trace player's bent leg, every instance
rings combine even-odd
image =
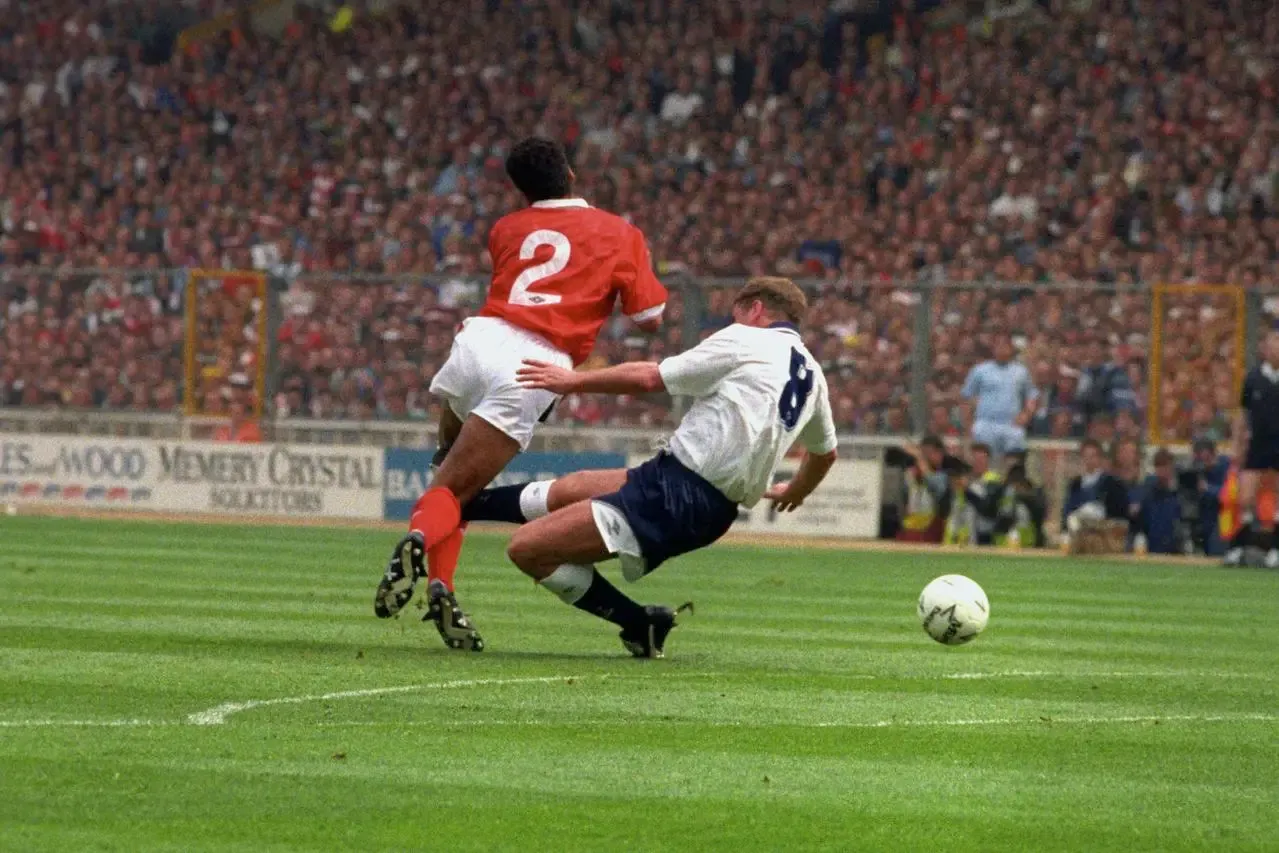
[[[493,521],[522,524],[542,518],[552,512],[578,502],[617,491],[626,482],[626,469],[619,468],[575,472],[556,479],[485,489],[463,508],[463,521]]]
[[[454,577],[461,550],[461,541],[466,529],[463,522],[455,533],[433,548],[427,551],[426,558],[428,584],[437,581],[443,584],[450,593],[454,587]],[[430,480],[432,483],[457,438],[463,425],[462,419],[447,404],[442,408],[437,434],[437,449],[429,466]]]
[[[434,623],[446,647],[454,649],[484,650],[484,641],[458,603],[455,595],[454,578],[460,557],[467,524],[463,521],[455,532],[426,553],[428,604],[423,620]],[[462,429],[463,421],[447,403],[442,410],[437,435],[438,448],[431,461],[430,472],[432,482]]]
[[[458,650],[482,651],[485,646],[483,638],[458,602],[452,583],[453,574],[459,560],[467,524],[463,522],[453,534],[429,552],[428,561],[427,608],[422,620],[434,624],[443,642],[448,648]]]
[[[589,502],[564,508],[525,525],[516,532],[508,544],[507,555],[520,570],[538,582],[544,582],[565,563],[592,563],[612,557],[597,527]]]
[[[442,461],[428,493],[435,489],[446,490],[459,505],[469,502],[497,476],[521,450],[520,443],[498,427],[478,415],[471,415],[464,422],[446,456]],[[460,505],[458,512],[459,518],[450,525],[433,525],[428,513],[419,515],[419,510],[425,510],[421,498],[409,523],[413,529],[448,527],[450,533],[460,520]],[[428,544],[437,544],[446,534],[442,534],[433,542],[428,535]],[[451,520],[452,514],[448,513],[445,520]]]
[[[411,533],[397,543],[375,593],[374,611],[377,618],[389,618],[396,615],[411,600],[417,581],[425,575],[425,551],[420,534]]]
[[[414,505],[410,520],[410,532],[397,546],[375,596],[374,613],[381,618],[393,617],[410,601],[417,582],[426,575],[425,558],[428,553],[456,534],[461,523],[461,503],[468,501],[501,472],[520,449],[519,443],[504,432],[478,416],[472,415],[465,420],[451,448],[443,460],[432,484]]]
[[[420,531],[435,523],[441,531],[446,523],[453,523],[455,528],[428,550],[429,574],[427,611],[423,620],[433,622],[443,641],[448,648],[482,651],[485,644],[477,629],[458,603],[453,584],[453,578],[462,547],[465,526],[459,510],[500,473],[519,452],[520,443],[498,427],[473,413],[461,426],[447,456],[441,462],[430,489],[419,499],[410,522],[414,529]],[[457,501],[458,513],[455,521],[448,496]],[[448,514],[441,518],[435,514],[446,506]]]
[[[620,627],[622,643],[633,656],[663,658],[665,639],[676,624],[677,610],[656,606],[644,607],[625,595],[599,573],[593,563],[612,556],[597,525],[590,501],[580,501],[520,528],[508,545],[508,557],[524,572],[566,603]]]
[[[446,457],[459,435],[463,425],[463,420],[452,409],[449,405],[445,404],[442,408],[439,424],[437,430],[437,450],[431,462],[432,475],[436,472]]]
[[[627,468],[591,470],[575,472],[557,479],[550,486],[547,500],[548,508],[553,511],[587,500],[618,491],[626,482]]]

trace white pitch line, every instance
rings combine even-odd
[[[831,676],[850,681],[918,681],[953,680],[983,680],[1029,678],[1062,679],[1123,678],[1153,678],[1218,679],[1233,679],[1272,680],[1271,676],[1259,673],[1237,673],[1213,671],[1200,672],[1186,671],[1092,671],[1005,670],[1001,671],[946,673],[901,674],[878,673],[848,673]]]
[[[819,722],[810,725],[816,728],[853,728],[930,727],[964,727],[1067,724],[1072,725],[1106,725],[1181,722],[1214,723],[1253,722],[1279,722],[1279,715],[1269,714],[1240,714],[1236,715],[1139,715],[1104,717],[1053,717],[1049,715],[1019,718],[984,718],[941,720],[885,720],[865,722]]]
[[[1252,679],[1263,678],[1262,674],[1219,672],[1156,671],[1103,671],[1097,672],[1033,671],[1012,670],[1008,671],[951,673],[935,676],[906,676],[923,678],[938,677],[945,680],[977,680],[1011,678],[1154,678]],[[882,676],[887,679],[894,676]]]
[[[127,727],[150,727],[176,725],[174,721],[160,721],[140,719],[94,720],[59,719],[30,719],[26,720],[0,720],[0,728],[74,727],[100,727],[104,728]]]
[[[94,720],[56,719],[0,720],[0,728],[78,727],[91,728],[151,727],[185,724],[199,726],[222,725],[230,715],[261,707],[434,690],[487,686],[565,682],[581,679],[630,679],[656,677],[606,674],[566,675],[513,678],[469,679],[411,685],[339,691],[322,694],[229,702],[190,714],[182,721],[134,719]],[[1278,721],[1279,715],[1255,715],[1040,718],[1004,718],[930,721],[892,720],[796,724],[805,727],[883,728],[893,726],[987,726],[1043,723],[1090,724],[1196,721],[1201,722]],[[851,673],[844,676],[848,680],[972,680],[1008,678],[1164,678],[1248,679],[1265,678],[1262,674],[1220,672],[1128,671],[1077,672],[1010,670],[1006,671],[910,675]],[[486,722],[430,723],[434,725],[533,725],[540,721],[495,721]],[[664,677],[713,677],[721,672],[671,674]],[[738,726],[744,724],[732,721],[712,724],[688,722],[699,725]],[[363,725],[357,722],[344,723],[322,723],[326,726]],[[411,721],[400,721],[395,725],[414,725]],[[683,721],[648,721],[677,724]]]
[[[1054,717],[1050,716],[983,718],[938,720],[914,720],[890,719],[867,721],[836,721],[794,722],[710,721],[686,719],[630,719],[628,726],[692,726],[712,728],[832,728],[860,729],[1056,725],[1121,725],[1186,722],[1207,723],[1279,722],[1279,714],[1241,714],[1237,715],[1139,715],[1104,717]],[[404,727],[463,728],[545,726],[560,724],[556,721],[531,719],[489,720],[415,721],[338,721],[316,723],[319,728]],[[619,725],[615,719],[588,720],[574,719],[571,724],[577,726]]]
[[[562,682],[587,678],[606,678],[610,676],[589,676],[568,675],[536,677],[473,679],[342,691],[320,694],[226,703],[188,715],[185,722],[192,725],[222,725],[230,715],[261,707],[374,696],[432,690],[487,686]]]

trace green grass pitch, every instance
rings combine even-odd
[[[499,537],[472,536],[459,575],[461,596],[490,643],[484,654],[448,652],[415,616],[381,623],[371,613],[372,590],[395,534],[384,531],[180,525],[0,517],[0,851],[245,851],[332,850],[546,851],[1069,850],[1279,850],[1279,574],[1203,567],[720,547],[674,562],[630,590],[646,601],[698,604],[672,636],[666,661],[634,661],[625,656],[613,630],[538,590],[505,562]],[[982,582],[993,604],[989,631],[968,647],[934,645],[915,623],[915,598],[928,579],[952,571]]]

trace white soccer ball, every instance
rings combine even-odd
[[[937,642],[950,645],[957,645],[969,642],[984,630],[988,624],[990,608],[986,594],[976,582],[965,576],[953,574],[938,577],[926,586],[919,597],[918,614],[925,631]]]

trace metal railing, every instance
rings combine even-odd
[[[482,275],[270,275],[264,334],[238,322],[243,305],[205,305],[198,324],[190,321],[188,270],[69,270],[10,268],[0,270],[0,417],[44,428],[77,429],[72,409],[112,412],[175,412],[193,380],[201,383],[196,412],[224,418],[237,395],[261,405],[272,430],[288,436],[323,429],[345,442],[389,434],[405,439],[428,436],[435,412],[426,388],[447,353],[456,323],[479,307],[487,285]],[[802,281],[813,303],[805,338],[827,372],[840,431],[861,437],[961,430],[963,381],[971,366],[987,356],[996,335],[1012,334],[1046,401],[1030,430],[1038,437],[1077,438],[1085,432],[1145,434],[1154,442],[1221,436],[1242,372],[1259,330],[1275,324],[1279,290],[1099,283],[1018,283],[925,279],[905,282]],[[666,327],[648,340],[620,317],[605,325],[593,363],[659,357],[686,348],[730,320],[731,300],[743,279],[714,279],[675,274],[664,277],[671,291]],[[658,397],[617,401],[568,401],[555,415],[562,426],[670,427],[681,411],[680,402]],[[1133,387],[1130,403],[1116,412],[1081,388],[1079,372],[1093,358],[1108,361]],[[174,429],[171,420],[111,420],[111,429]],[[242,379],[264,368],[265,400]],[[14,413],[15,407],[41,410],[40,419]],[[191,352],[201,353],[200,373],[192,373]],[[191,335],[218,335],[193,348]],[[202,288],[215,302],[222,290]]]

